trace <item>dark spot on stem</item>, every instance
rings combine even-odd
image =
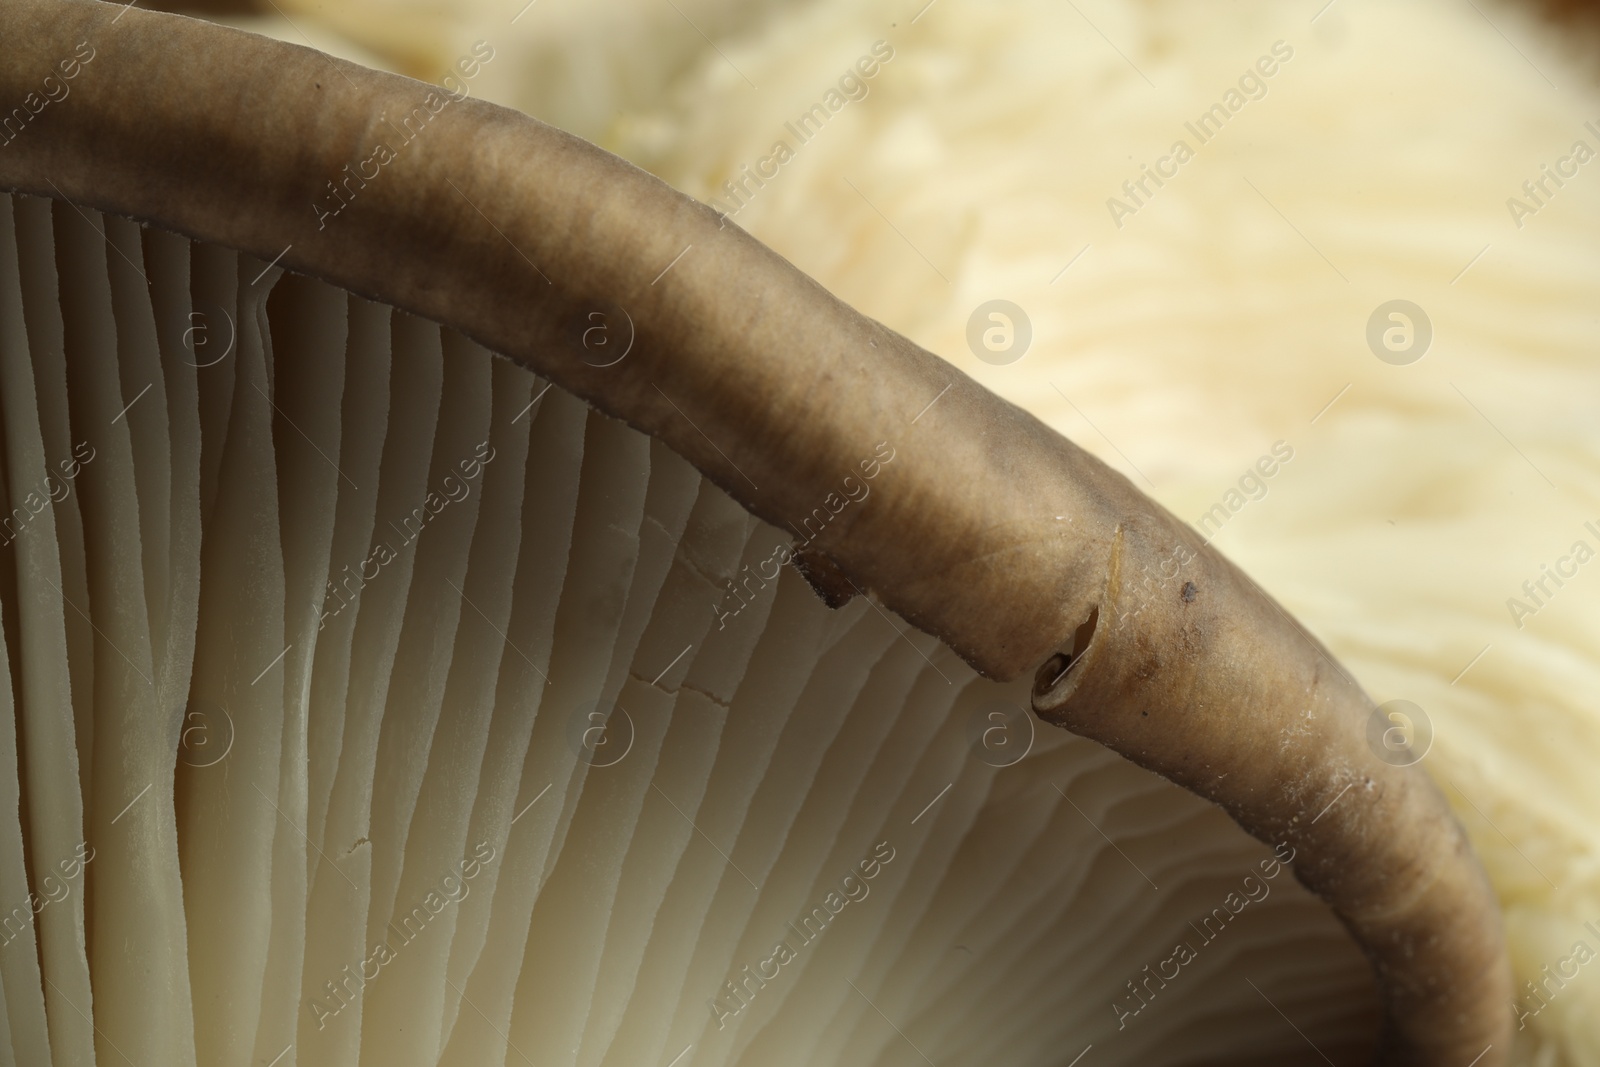
[[[1186,603],[1194,601],[1197,595],[1197,588],[1194,582],[1190,581],[1185,583],[1181,591],[1182,598]]]

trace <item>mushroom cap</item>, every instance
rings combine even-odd
[[[47,483],[49,503],[12,529],[15,566],[2,594],[11,685],[0,690],[20,741],[1,777],[14,791],[0,846],[48,900],[0,956],[15,1062],[69,1062],[77,1055],[172,1063],[427,1064],[668,1062],[689,1048],[696,1063],[1061,1063],[1094,1044],[1103,1063],[1289,1062],[1364,1061],[1377,1011],[1365,962],[1330,913],[1218,809],[1091,742],[1032,724],[1028,682],[994,683],[863,596],[830,610],[786,557],[793,535],[761,522],[668,448],[449,330],[239,254],[74,206],[17,196],[0,213],[0,408],[12,505],[29,509],[19,488]],[[891,446],[858,501],[897,474]]]

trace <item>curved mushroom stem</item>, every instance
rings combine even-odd
[[[50,102],[0,149],[0,185],[142,219],[289,267],[451,326],[665,441],[759,516],[796,533],[806,573],[832,600],[865,591],[947,643],[983,673],[1003,680],[1036,669],[1035,710],[1220,804],[1260,840],[1294,848],[1296,875],[1330,904],[1371,958],[1388,1009],[1382,1062],[1457,1066],[1500,1063],[1509,1043],[1511,984],[1496,901],[1459,825],[1425,774],[1378,760],[1364,742],[1373,704],[1319,643],[1244,575],[1120,475],[929,353],[848,307],[723,217],[600,149],[518,113],[241,32],[86,0],[5,0],[0,100],[22,100],[86,45],[69,97]],[[847,478],[877,466],[871,501],[843,508]]]

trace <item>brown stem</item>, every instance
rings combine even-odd
[[[4,0],[0,100],[21,101],[85,41],[95,57],[0,150],[0,185],[138,218],[295,269],[456,328],[671,445],[756,514],[802,538],[805,573],[834,600],[865,590],[996,679],[1036,669],[1035,710],[1220,804],[1258,839],[1295,848],[1297,877],[1330,904],[1371,958],[1387,1008],[1383,1062],[1451,1066],[1500,1064],[1509,1044],[1511,987],[1497,903],[1460,827],[1425,774],[1376,759],[1364,740],[1373,704],[1323,647],[1235,567],[1117,473],[931,354],[851,309],[730,222],[622,160],[519,113],[248,34],[88,0]],[[866,501],[841,507],[847,476],[891,454]],[[381,142],[395,158],[370,164]]]

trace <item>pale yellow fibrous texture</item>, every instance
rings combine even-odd
[[[832,0],[806,5],[624,3],[521,6],[514,2],[443,7],[377,3],[322,11],[321,21],[394,56],[398,26],[434,34],[405,54],[413,70],[441,69],[478,37],[499,50],[478,91],[592,138],[724,210],[849,302],[943,356],[1105,459],[1168,507],[1203,530],[1333,647],[1379,702],[1404,698],[1423,708],[1435,735],[1425,763],[1465,822],[1503,900],[1518,981],[1544,982],[1544,1005],[1524,988],[1518,1063],[1600,1063],[1600,968],[1571,963],[1575,942],[1600,950],[1600,829],[1600,740],[1594,695],[1600,683],[1600,461],[1600,318],[1600,161],[1600,48],[1591,34],[1550,22],[1530,7],[1486,2],[1166,3]],[[990,299],[1010,300],[1028,315],[1033,341],[1020,361],[990,366],[968,348],[968,318]],[[1433,326],[1427,354],[1406,366],[1379,361],[1365,337],[1374,310],[1396,298],[1416,303]],[[857,84],[839,79],[881,41],[893,56]],[[722,186],[746,168],[765,176],[738,204]],[[789,125],[820,103],[828,117],[805,141]],[[1234,103],[1219,131],[1189,129],[1213,105]],[[1125,192],[1147,164],[1176,174]],[[1273,74],[1239,82],[1265,56]],[[1578,977],[1550,982],[1565,958]]]

